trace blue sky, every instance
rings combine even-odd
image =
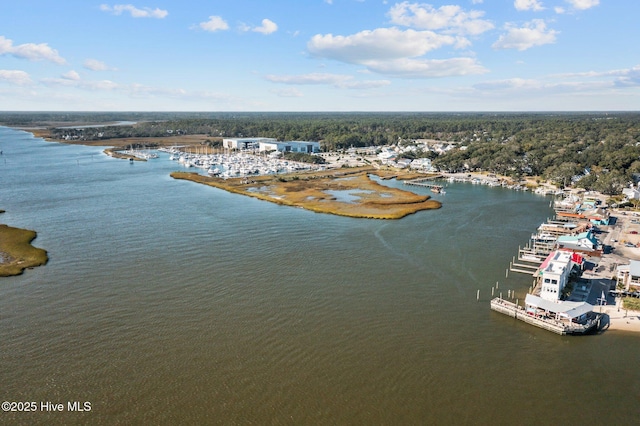
[[[0,110],[147,111],[457,111],[640,110],[640,0],[458,0],[421,2],[381,0],[250,0],[214,1],[134,0],[130,3],[83,0],[24,0],[0,2]]]

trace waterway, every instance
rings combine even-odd
[[[504,275],[510,259],[538,225],[551,214],[548,198],[528,193],[468,184],[449,184],[440,210],[424,211],[396,221],[353,219],[287,207],[168,177],[179,166],[164,154],[157,160],[131,163],[104,156],[102,149],[45,142],[27,133],[0,127],[0,209],[0,222],[38,231],[34,244],[49,251],[49,264],[0,281],[0,400],[38,402],[37,412],[0,412],[2,424],[499,424],[635,424],[638,417],[640,336],[619,331],[584,337],[561,337],[490,311],[491,288],[500,282],[500,291],[514,290],[523,299],[532,278],[519,274]],[[68,401],[90,402],[91,411],[68,412]],[[65,412],[42,412],[41,402],[64,403]],[[431,194],[428,188],[410,187],[415,192]]]

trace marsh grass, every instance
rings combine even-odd
[[[230,192],[246,195],[283,205],[299,207],[316,212],[357,218],[398,219],[422,210],[441,208],[441,203],[433,200],[428,196],[381,185],[370,179],[369,175],[374,174],[384,179],[398,176],[372,168],[356,169],[282,175],[261,176],[249,178],[220,179],[187,172],[175,172],[171,174],[172,178],[189,180],[223,189]],[[338,200],[330,191],[348,191],[351,199],[347,202]]]
[[[28,230],[10,227],[0,223],[0,276],[8,276],[19,275],[26,269],[46,264],[48,260],[47,252],[30,244],[37,236],[36,232]]]
[[[136,161],[148,161],[145,159],[129,154],[122,153],[120,148],[108,148],[104,150],[104,153],[114,158],[123,159],[130,159]]]

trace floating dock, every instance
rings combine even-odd
[[[564,322],[550,319],[546,319],[534,316],[527,313],[524,308],[516,304],[500,298],[493,298],[490,303],[492,310],[532,325],[560,335],[577,335],[586,334],[600,328],[600,323],[601,315],[594,313],[595,317],[590,319],[584,324]]]

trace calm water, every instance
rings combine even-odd
[[[449,185],[441,210],[422,212],[398,221],[358,220],[285,207],[168,177],[179,165],[166,158],[133,164],[102,155],[102,148],[67,146],[43,141],[23,132],[0,127],[0,208],[7,210],[0,222],[38,231],[34,244],[49,251],[50,263],[17,277],[0,279],[0,400],[17,401],[91,402],[90,413],[0,413],[0,423],[23,424],[79,423],[84,424],[540,424],[636,424],[640,410],[640,336],[617,332],[585,337],[560,337],[489,311],[490,288],[498,281],[504,292],[513,288],[522,299],[532,279],[516,273],[505,279],[508,262],[538,224],[549,216],[548,199],[531,194],[473,185]]]

